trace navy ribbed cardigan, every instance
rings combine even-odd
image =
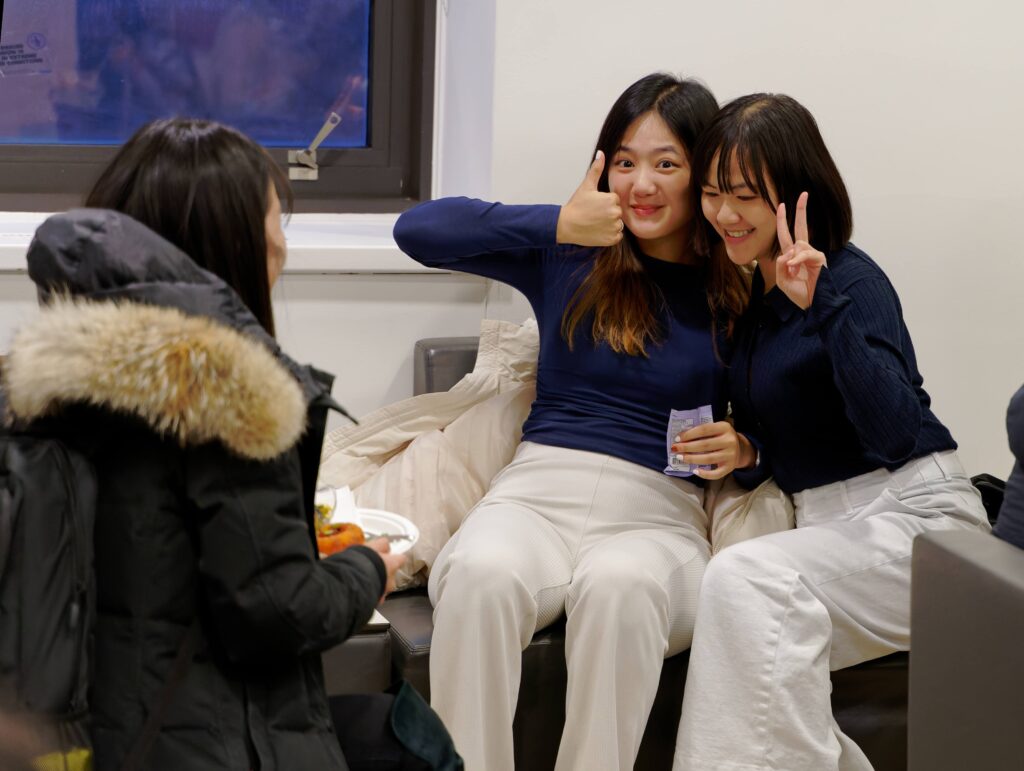
[[[736,472],[737,480],[750,487],[771,473],[784,492],[791,493],[857,476],[881,467],[895,469],[914,458],[957,447],[951,435],[932,412],[896,291],[878,265],[853,244],[829,254],[818,280],[811,307],[805,311],[794,305],[777,286],[765,294],[763,276],[755,272],[750,307],[739,325],[730,374],[730,395],[737,429],[759,440],[762,460],[759,468]]]

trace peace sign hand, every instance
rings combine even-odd
[[[792,302],[805,311],[812,303],[816,284],[822,268],[827,266],[825,255],[811,246],[808,241],[807,212],[808,192],[802,192],[798,199],[792,237],[789,231],[784,203],[780,203],[777,210],[777,230],[781,253],[776,261],[776,283]]]
[[[604,247],[616,244],[622,240],[624,226],[618,194],[598,191],[598,184],[605,165],[605,155],[599,150],[584,179],[571,198],[561,209],[557,224],[556,241],[561,244],[573,244],[590,247]]]

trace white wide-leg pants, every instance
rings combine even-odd
[[[858,747],[840,731],[832,715],[830,671],[910,648],[910,576],[912,540],[926,531],[966,528],[989,529],[981,500],[952,450],[911,461],[894,472],[879,470],[848,480],[795,494],[797,529],[764,536],[726,548],[710,561],[702,585],[674,765],[675,771],[747,771],[767,769],[786,771],[868,770],[872,767]]]
[[[468,771],[511,771],[514,767],[512,728],[521,675],[521,654],[535,632],[565,613],[567,670],[566,719],[556,769],[596,771],[632,769],[660,677],[663,659],[690,646],[699,585],[709,555],[702,489],[689,482],[606,455],[525,442],[439,556],[430,575],[429,594],[435,607],[430,662],[432,704],[450,731]]]

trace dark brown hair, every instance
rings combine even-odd
[[[282,210],[290,212],[294,201],[287,178],[262,147],[236,129],[208,120],[175,118],[152,121],[141,128],[123,145],[101,175],[84,202],[86,206],[120,211],[139,221],[187,253],[201,267],[217,275],[235,290],[268,333],[275,334],[267,260],[268,252],[265,225],[270,184],[274,184],[283,201]]]
[[[774,210],[780,202],[785,203],[789,228],[793,230],[797,199],[804,190],[809,193],[807,212],[809,237],[816,248],[829,252],[840,248],[850,240],[853,226],[852,208],[846,187],[810,112],[794,99],[786,95],[758,93],[738,98],[724,106],[698,141],[692,160],[691,197],[699,209],[702,187],[709,182],[708,176],[715,154],[719,157],[715,183],[723,192],[731,192],[730,168],[733,157],[737,159],[744,182]],[[712,225],[703,218],[694,236],[698,251],[707,255],[720,240]],[[779,200],[773,201],[769,194],[769,182]],[[730,262],[722,253],[714,262]]]
[[[627,228],[621,243],[598,251],[589,273],[569,301],[562,320],[562,334],[571,349],[577,328],[586,317],[592,317],[592,335],[595,342],[606,341],[615,352],[646,356],[646,343],[659,341],[664,335],[661,318],[664,299],[658,287],[648,276],[638,255],[639,248]],[[613,104],[600,131],[595,151],[602,150],[608,162],[599,182],[598,189],[608,192],[608,168],[631,124],[643,115],[653,111],[661,117],[689,155],[703,129],[711,122],[718,108],[715,98],[705,86],[692,79],[680,79],[665,73],[653,73],[631,84]],[[734,320],[745,306],[748,294],[742,271],[724,268],[710,271],[707,289],[709,306],[718,324],[731,333]],[[694,216],[699,216],[699,206]]]

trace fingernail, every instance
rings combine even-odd
[[[681,435],[676,435],[673,440],[676,444],[677,443],[681,442]]]
[[[682,463],[686,462],[683,455],[682,454],[679,454],[675,455],[675,460],[678,462]]]

